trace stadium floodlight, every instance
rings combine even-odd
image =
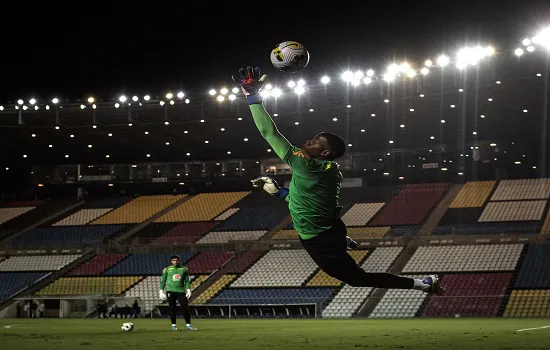
[[[485,51],[485,55],[488,56],[493,56],[495,53],[495,49],[491,46],[487,46],[489,47],[486,47],[484,51]]]
[[[56,125],[55,128],[57,130],[61,129],[60,128],[60,127]]]
[[[395,75],[397,74],[399,70],[399,66],[397,64],[393,63],[388,67],[388,73]]]
[[[531,44],[531,40],[529,38],[525,38],[522,42],[523,45],[525,46],[529,46]]]
[[[370,69],[367,71],[367,76],[370,77],[374,76],[374,72],[375,74],[374,70]]]
[[[431,67],[433,64],[434,63],[430,60],[426,60],[425,62],[425,66],[427,67]]]
[[[164,106],[165,102],[163,101],[161,101],[159,102],[160,106]]]
[[[16,102],[20,105],[23,105],[24,101],[21,99],[20,99]]]
[[[274,98],[278,98],[282,95],[282,91],[278,88],[274,88],[271,92],[271,94]]]
[[[209,91],[209,95],[214,96],[216,94],[216,90],[212,89],[210,90]]]
[[[81,104],[80,107],[82,110],[86,108],[87,107],[83,104]]]
[[[267,90],[271,90],[273,88],[272,84],[269,83],[265,85],[265,87]]]
[[[437,64],[441,67],[445,67],[446,66],[450,63],[450,59],[446,56],[445,55],[441,55],[437,60]]]
[[[270,91],[266,90],[262,90],[260,93],[261,96],[265,99],[269,97],[270,97],[271,94]]]
[[[174,103],[174,100],[170,100],[169,104],[170,102],[170,105],[174,105],[175,101]]]
[[[389,103],[390,102],[389,99],[385,99],[384,102],[385,103]]]
[[[119,97],[119,101],[123,103],[127,100],[126,96],[123,95]]]
[[[296,84],[295,82],[291,80],[291,81],[288,82],[287,85],[289,88],[293,88],[297,85]]]
[[[230,101],[234,101],[236,98],[237,97],[233,94],[231,94],[230,93],[229,98]]]
[[[46,110],[49,110],[51,108],[49,107],[51,106],[47,105],[45,106]]]
[[[32,106],[33,105],[36,103],[36,99],[32,98],[29,100],[29,102]]]
[[[441,123],[445,123],[447,121],[443,120],[440,120]]]
[[[168,93],[165,95],[166,99],[171,100],[173,98],[173,94],[169,92],[170,93]]]
[[[52,101],[53,104],[57,104],[59,101],[59,99],[57,98],[53,98]]]
[[[424,66],[421,70],[421,74],[425,75],[429,74],[429,69],[425,67]]]
[[[363,82],[365,85],[369,85],[372,81],[372,78],[371,78],[367,76],[368,77],[363,78]]]
[[[232,93],[237,94],[239,92],[239,88],[235,87],[233,88],[232,89]]]
[[[3,111],[4,109],[4,107],[2,106],[0,106],[0,111]]]
[[[356,71],[354,74],[354,79],[361,79],[364,75],[364,73],[363,72],[359,70],[360,71]]]
[[[360,84],[360,80],[354,79],[351,81],[351,84],[355,87],[359,86]]]
[[[550,27],[540,31],[534,38],[533,36],[532,42],[535,44],[539,44],[545,47],[550,49]]]
[[[328,76],[324,76],[321,78],[321,82],[326,85],[327,84],[330,82],[330,78]]]
[[[532,46],[528,46],[527,49],[528,52],[533,52],[535,51],[535,47],[531,45]]]
[[[399,68],[401,73],[406,73],[411,69],[410,65],[406,62],[405,62],[401,64]]]
[[[37,105],[33,107],[35,108],[33,109],[38,110],[39,108],[39,106]]]
[[[350,82],[353,78],[353,73],[350,71],[346,71],[342,73],[342,79],[346,82]]]
[[[136,102],[139,100],[138,96],[133,96],[132,99],[135,103]]]
[[[22,108],[23,110],[27,110],[28,108],[25,104]]]
[[[146,101],[149,101],[150,100],[150,96],[149,95],[145,95],[143,99]]]
[[[115,105],[115,108],[119,108],[120,106],[120,104],[119,103],[115,103],[114,107]]]
[[[302,94],[305,92],[305,88],[303,86],[299,86],[295,88],[294,91],[297,95],[301,95]]]
[[[95,109],[97,108],[96,104],[92,104],[92,108]]]
[[[220,92],[222,95],[226,95],[228,93],[228,89],[224,87],[224,88],[221,89]]]
[[[415,77],[417,73],[416,72],[415,70],[411,69],[407,72],[407,76],[411,78]]]
[[[299,79],[301,80],[298,80],[297,85],[299,86],[303,86],[305,85],[305,81],[303,79]]]
[[[223,102],[225,98],[223,97],[225,96],[220,95],[218,96],[217,97],[217,101],[222,102]]]
[[[177,97],[180,99],[182,99],[184,97],[184,93],[180,91],[180,92],[177,93]]]
[[[184,102],[187,104],[191,103],[190,102],[189,98],[188,100],[187,98]]]
[[[517,55],[518,57],[523,55],[524,54],[524,50],[520,48],[517,48],[514,53],[515,53],[516,57]]]
[[[384,74],[383,79],[384,80],[388,82],[393,82],[395,78],[395,74],[389,72]]]
[[[91,104],[95,102],[95,99],[93,97],[89,97],[87,100],[89,104],[90,103]]]

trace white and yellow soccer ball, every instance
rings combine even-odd
[[[277,45],[271,52],[270,59],[275,68],[283,72],[290,73],[294,73],[306,67],[309,61],[309,53],[303,45],[294,41],[286,41]]]
[[[135,328],[134,327],[133,323],[129,322],[125,322],[127,323],[123,323],[121,327],[122,331],[127,332],[131,331]]]

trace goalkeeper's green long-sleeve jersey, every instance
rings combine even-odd
[[[189,273],[187,268],[179,265],[175,267],[171,265],[163,269],[162,274],[160,285],[160,289],[162,290],[166,287],[166,292],[181,292],[185,293],[186,289],[190,289]]]
[[[250,108],[256,125],[261,134],[280,158],[292,168],[293,172],[288,195],[286,199],[289,203],[289,208],[293,221],[294,228],[302,239],[306,240],[314,237],[318,234],[331,228],[338,213],[340,189],[343,177],[336,162],[311,158],[299,148],[292,145],[279,131],[262,104],[251,104]]]

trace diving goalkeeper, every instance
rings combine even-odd
[[[170,316],[172,326],[172,330],[177,330],[176,323],[176,303],[178,302],[183,308],[183,312],[186,323],[186,330],[195,330],[197,329],[191,326],[189,309],[188,304],[188,300],[191,296],[190,282],[188,269],[180,264],[181,258],[176,255],[171,257],[171,265],[163,269],[160,285],[159,296],[162,301],[168,299]]]
[[[305,143],[301,148],[293,146],[279,131],[263,106],[260,93],[267,76],[260,76],[260,69],[240,69],[238,75],[232,77],[241,87],[247,99],[255,123],[260,133],[279,157],[293,169],[290,189],[279,188],[275,181],[266,177],[253,180],[255,187],[263,187],[267,192],[285,199],[288,203],[294,227],[298,234],[302,245],[316,264],[329,275],[352,286],[363,287],[406,289],[415,289],[438,295],[443,294],[439,276],[431,275],[421,280],[399,276],[387,273],[368,273],[357,265],[354,260],[347,252],[349,243],[346,226],[340,218],[339,193],[343,178],[338,165],[334,160],[344,155],[346,146],[342,138],[332,133],[326,132],[321,133]]]

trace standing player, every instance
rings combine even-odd
[[[160,285],[159,297],[162,301],[168,299],[169,305],[171,324],[172,322],[172,330],[177,330],[176,323],[176,303],[178,300],[183,309],[184,316],[186,323],[186,330],[198,330],[191,326],[189,309],[188,304],[188,300],[191,296],[190,283],[188,269],[180,264],[181,258],[176,255],[171,257],[171,265],[163,269]]]
[[[249,67],[239,71],[239,75],[232,78],[241,86],[243,92],[247,98],[254,121],[260,133],[279,157],[293,169],[290,189],[279,188],[272,179],[257,179],[252,183],[257,187],[262,187],[268,192],[288,200],[294,227],[298,234],[302,245],[316,264],[327,274],[352,286],[363,287],[406,289],[416,289],[439,295],[443,294],[439,276],[431,275],[421,280],[399,276],[387,273],[368,273],[358,266],[352,257],[347,253],[348,243],[346,239],[347,231],[345,224],[339,217],[339,195],[341,184],[343,178],[338,165],[334,160],[344,155],[346,146],[342,138],[332,133],[324,132],[317,135],[299,148],[292,145],[279,131],[262,104],[263,100],[260,93],[267,76],[261,76],[259,68],[253,69]]]

